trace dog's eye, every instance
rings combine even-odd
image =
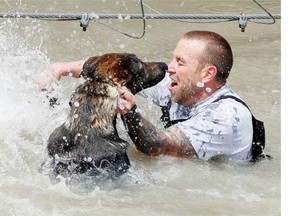
[[[142,62],[138,62],[138,66],[140,71],[143,69],[143,65]]]
[[[137,74],[141,72],[142,71],[144,67],[143,68],[143,63],[138,61],[137,62],[133,60],[132,60],[130,65],[130,69],[132,73]]]

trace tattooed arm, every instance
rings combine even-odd
[[[185,158],[198,157],[193,147],[186,136],[185,136],[181,130],[174,126],[171,126],[169,129],[163,130],[157,128],[140,114],[140,113],[136,111],[136,104],[129,112],[124,115],[128,128],[128,132],[136,147],[140,151],[148,155],[157,156],[162,154],[177,157]]]

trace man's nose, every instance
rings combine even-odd
[[[175,63],[172,61],[168,64],[168,68],[167,73],[172,74],[176,73]]]

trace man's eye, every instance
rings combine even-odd
[[[186,64],[182,63],[184,62],[178,61],[178,65],[180,66],[184,66]]]

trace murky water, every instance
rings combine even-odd
[[[1,215],[9,216],[16,215],[57,215],[189,215],[280,215],[280,196],[281,192],[280,177],[280,152],[281,148],[280,133],[281,81],[280,61],[280,19],[273,25],[262,25],[249,22],[245,32],[241,33],[237,22],[229,22],[205,24],[190,23],[173,20],[147,20],[147,30],[144,38],[137,40],[127,37],[96,22],[91,22],[86,32],[82,31],[77,20],[62,22],[26,19],[0,19],[0,26],[0,165],[0,205]],[[149,158],[136,151],[132,145],[129,151],[132,167],[129,172],[117,181],[101,182],[91,193],[82,193],[76,188],[68,188],[63,180],[58,184],[52,184],[47,177],[37,171],[43,158],[47,138],[53,129],[64,121],[68,107],[69,96],[80,81],[68,77],[63,79],[53,94],[58,97],[61,104],[55,108],[51,108],[44,93],[38,92],[33,80],[53,62],[77,60],[90,56],[108,52],[135,52],[140,58],[150,60],[161,60],[169,63],[176,43],[184,32],[196,29],[215,31],[225,36],[231,44],[234,51],[235,61],[229,82],[248,104],[256,117],[263,120],[266,126],[267,152],[273,156],[273,160],[252,165],[241,165],[229,162],[214,162],[208,163],[196,160],[183,160],[166,157]],[[112,1],[108,0],[98,1],[65,1],[8,0],[0,2],[0,12],[51,12],[79,13],[83,12],[114,13],[141,13],[138,1]],[[165,13],[197,13],[216,14],[265,13],[252,1],[230,1],[226,0],[182,1],[165,0],[158,1],[146,0],[145,4],[151,8],[145,7],[146,13],[154,13],[151,9]],[[129,34],[142,35],[142,21],[102,20],[100,21]],[[159,110],[139,97],[139,103],[146,116],[156,123]],[[261,4],[272,13],[280,14],[280,1],[262,0]]]

